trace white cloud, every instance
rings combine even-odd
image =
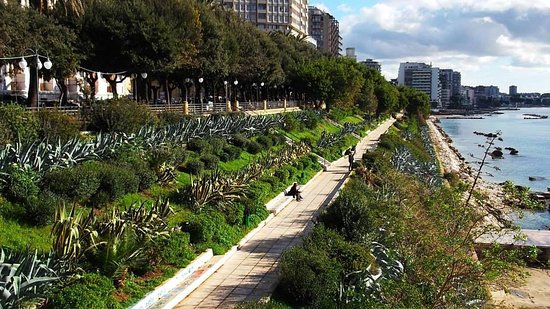
[[[353,11],[353,9],[348,5],[344,3],[345,4],[341,4],[337,6],[337,9],[342,12],[347,13],[349,13]]]
[[[326,4],[322,3],[318,3],[314,4],[311,4],[311,6],[317,7],[319,9],[325,12],[326,13],[331,13],[330,10],[330,9]]]
[[[530,68],[539,72],[550,72],[550,0],[414,0],[387,0],[358,10],[340,20],[340,30],[344,39],[343,47],[356,47],[359,59],[372,58],[382,61],[384,75],[388,78],[396,78],[399,63],[406,61],[418,61],[431,62],[436,66],[443,68],[451,68],[462,72],[463,80],[473,83],[490,84],[495,81],[481,82],[480,78],[500,78],[511,82],[514,78],[531,79],[527,76],[516,76],[510,72],[528,74]],[[546,88],[539,91],[550,91],[550,76],[539,74],[531,82]]]

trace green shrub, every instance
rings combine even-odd
[[[271,134],[270,137],[272,139],[273,143],[273,145],[280,145],[285,143],[286,141],[286,137],[284,135],[280,134]]]
[[[302,123],[302,127],[306,129],[312,130],[316,128],[319,124],[320,120],[320,116],[314,112],[312,111],[304,111],[305,116],[306,116],[303,122]]]
[[[204,169],[205,168],[205,164],[202,161],[198,160],[190,160],[192,161],[187,162],[185,169],[189,174],[197,175],[201,173]]]
[[[125,168],[132,171],[136,175],[139,180],[139,190],[142,191],[148,188],[155,183],[158,179],[154,169],[151,168],[150,163],[151,159],[149,161],[141,155],[140,151],[133,151],[125,153],[124,155],[119,155],[116,161],[113,162],[114,164]],[[159,153],[163,153],[163,150],[157,150],[152,151],[151,157],[153,154],[160,157]]]
[[[209,143],[213,153],[218,156],[222,154],[224,148],[227,143],[226,140],[218,137],[211,137],[206,141]]]
[[[256,154],[262,151],[263,148],[261,144],[256,141],[251,141],[247,144],[246,148],[247,152],[248,152],[252,154]]]
[[[257,137],[256,141],[260,144],[266,149],[268,149],[272,147],[274,143],[272,139],[268,136],[264,135],[261,135]]]
[[[115,292],[115,288],[111,279],[102,275],[91,273],[87,273],[78,280],[69,285],[62,288],[54,292],[50,297],[49,308],[56,309],[76,308],[97,309],[109,309],[122,308],[114,299],[113,294]]]
[[[196,154],[201,154],[212,153],[212,146],[205,140],[199,138],[195,138],[195,139],[190,140],[187,145],[187,149],[191,151],[198,153]]]
[[[109,132],[115,132],[136,133],[142,126],[149,125],[154,125],[157,121],[155,114],[151,112],[147,106],[126,98],[118,98],[99,102],[92,107],[91,120],[89,125],[91,130]]]
[[[221,154],[220,159],[225,162],[227,162],[238,159],[239,158],[242,151],[242,149],[236,146],[232,145],[225,145],[223,149],[223,153]]]
[[[233,145],[238,147],[244,150],[249,142],[249,140],[241,134],[234,134],[231,136],[230,143]]]
[[[278,178],[282,183],[287,183],[289,179],[290,175],[289,170],[285,168],[279,168],[274,172],[274,176]]]
[[[38,173],[33,170],[29,168],[23,168],[19,166],[14,164],[8,168],[9,179],[8,183],[5,189],[7,192],[6,196],[13,201],[23,202],[33,197],[37,197],[40,190],[38,185],[39,177]]]
[[[100,177],[100,185],[97,191],[91,199],[92,205],[96,207],[113,201],[118,198],[127,193],[137,192],[139,187],[139,179],[130,169],[106,163],[102,163]]]
[[[284,116],[284,130],[288,132],[295,130],[299,128],[300,128],[300,123],[296,117],[293,113],[285,113]]]
[[[200,160],[204,163],[204,167],[208,169],[215,169],[218,164],[220,160],[219,157],[213,154],[205,154],[200,157]]]
[[[38,114],[40,125],[40,137],[45,138],[51,141],[55,141],[59,139],[63,142],[67,141],[70,139],[78,136],[80,132],[80,122],[75,118],[57,110],[45,109],[41,109]]]
[[[194,244],[211,242],[217,230],[222,224],[224,225],[226,224],[223,216],[220,212],[212,211],[205,210],[199,214],[195,214],[187,218],[187,221],[181,223],[181,231],[189,233],[190,237],[190,242]]]
[[[280,187],[284,184],[279,178],[275,176],[266,175],[262,177],[261,177],[260,181],[270,184],[272,192],[273,191],[278,191]]]
[[[332,258],[325,252],[321,250],[307,250],[300,246],[291,249],[283,254],[280,264],[280,281],[277,290],[278,294],[289,303],[294,305],[303,306],[313,305],[316,302],[321,302],[326,298],[330,298],[336,294],[339,281],[342,270],[336,259]]]
[[[7,144],[12,144],[19,141],[26,142],[34,141],[38,136],[39,123],[35,114],[31,112],[26,111],[24,107],[16,104],[8,104],[6,105],[0,105],[0,146]]]
[[[42,182],[44,190],[52,192],[73,202],[87,202],[90,197],[96,193],[100,185],[101,163],[94,161],[87,161],[80,165],[74,166],[69,168],[52,170],[44,175]]]
[[[269,183],[261,181],[255,181],[253,182],[252,182],[248,189],[249,195],[255,198],[259,201],[263,202],[267,202],[267,198],[271,196],[273,191],[272,190],[272,185]]]
[[[26,221],[36,226],[43,226],[52,223],[54,217],[55,211],[60,204],[63,203],[62,199],[50,192],[45,192],[38,197],[34,197],[28,200],[25,204],[26,211],[25,218],[26,216]]]
[[[159,121],[159,126],[163,127],[169,125],[177,124],[181,122],[185,119],[189,119],[189,116],[185,115],[181,112],[169,111],[164,111],[158,115]]]
[[[13,203],[5,199],[4,197],[0,196],[0,217],[7,219],[12,219],[17,220],[23,218],[24,218],[26,210],[24,206],[20,203]]]
[[[239,202],[235,202],[237,203],[231,203],[223,206],[223,213],[225,217],[226,222],[231,225],[241,225],[243,224],[245,209],[245,205]]]
[[[190,234],[183,232],[173,232],[168,239],[164,240],[160,248],[161,250],[160,254],[162,259],[167,263],[176,267],[182,268],[187,266],[196,256],[194,252],[190,246]]]

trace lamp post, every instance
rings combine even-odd
[[[253,87],[254,87],[256,91],[255,102],[258,102],[259,101],[258,96],[259,96],[258,91],[258,87],[257,83],[253,83],[252,86]]]
[[[148,84],[149,83],[145,82],[145,99],[148,104],[149,102]],[[142,73],[140,73],[141,78],[144,80],[148,77],[148,73],[144,72]]]
[[[202,77],[198,79],[200,87],[199,88],[199,94],[201,106],[201,114],[205,113],[204,112],[203,94],[202,90],[202,84],[204,80]]]
[[[36,70],[35,72],[36,92],[36,106],[38,111],[40,103],[39,96],[39,71],[43,68],[49,71],[52,67],[52,63],[49,58],[50,57],[39,55],[37,51],[30,49],[26,49],[34,53],[34,55],[28,56],[22,56],[20,61],[18,62],[18,66],[23,70],[27,68],[28,64],[25,58],[28,57],[34,57],[36,61],[34,66]],[[40,57],[47,59],[43,64],[40,60]],[[30,93],[30,86],[29,88],[29,95]]]
[[[238,112],[239,107],[237,97],[237,86],[239,82],[237,81],[239,80],[234,80],[233,85],[234,83],[235,89],[234,95],[235,107]]]

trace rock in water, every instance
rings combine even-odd
[[[504,153],[500,150],[493,150],[495,151],[491,152],[491,155],[493,159],[498,158],[502,158],[503,154]]]
[[[539,181],[547,179],[545,177],[537,176],[530,176],[527,178],[531,181]]]

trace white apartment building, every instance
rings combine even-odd
[[[439,68],[423,63],[408,62],[400,64],[397,81],[399,85],[405,85],[423,92],[427,94],[430,98],[430,102],[435,105],[441,108],[441,90],[439,78]]]
[[[233,10],[242,18],[254,24],[260,29],[268,31],[278,31],[289,32],[294,35],[308,36],[308,7],[307,0],[221,0],[222,4],[226,7]]]

